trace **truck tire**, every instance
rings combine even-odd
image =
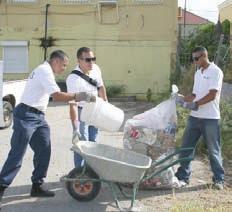
[[[10,127],[13,121],[13,108],[10,102],[6,101],[3,101],[3,111],[4,127],[2,128],[6,128]]]

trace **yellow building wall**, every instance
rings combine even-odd
[[[11,40],[26,40],[30,41],[29,48],[29,65],[31,70],[43,61],[44,50],[40,46],[41,42],[40,39],[44,37],[45,13],[46,2],[51,4],[48,10],[48,36],[54,39],[54,46],[48,48],[48,56],[54,49],[61,49],[68,53],[70,57],[70,63],[67,71],[61,76],[57,76],[57,80],[64,80],[69,73],[76,65],[76,50],[83,46],[91,47],[95,53],[97,58],[97,64],[101,67],[104,80],[107,85],[124,85],[126,88],[126,94],[131,94],[144,97],[148,88],[151,88],[153,93],[168,91],[169,85],[169,77],[171,72],[175,68],[171,60],[176,51],[177,23],[177,0],[154,0],[163,3],[155,4],[142,4],[136,3],[132,0],[119,0],[117,6],[113,5],[107,5],[103,6],[99,9],[98,1],[94,1],[90,4],[82,5],[78,4],[66,5],[60,3],[60,1],[39,1],[35,4],[14,4],[0,3],[0,41]],[[7,79],[24,78],[29,74],[8,74]],[[2,52],[0,48],[0,59]]]
[[[228,5],[226,7],[220,8],[219,7],[220,21],[222,22],[227,19],[231,21],[230,22],[232,21],[232,4]]]

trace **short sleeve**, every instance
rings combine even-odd
[[[53,72],[49,70],[46,70],[45,68],[40,70],[39,71],[39,78],[40,82],[42,85],[42,86],[46,92],[47,93],[50,95],[56,92],[59,92],[60,90],[60,89],[57,84],[55,80],[55,78]]]
[[[194,80],[193,89],[192,93],[195,94],[197,94],[197,87],[196,83],[197,81],[197,77],[198,71],[197,71],[194,76]]]
[[[67,92],[69,93],[73,93],[80,92],[79,87],[77,82],[77,78],[74,74],[70,74],[67,78],[66,80]]]
[[[218,91],[219,90],[220,90],[222,85],[223,75],[222,71],[218,69],[214,69],[216,70],[213,70],[212,76],[210,78],[209,86],[209,90],[210,90],[214,89]]]
[[[101,87],[105,84],[103,82],[101,70],[98,65],[97,66],[95,63],[94,68],[97,74],[97,87]]]

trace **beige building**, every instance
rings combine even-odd
[[[232,0],[225,0],[224,2],[219,5],[219,7],[220,21],[222,22],[227,19],[231,21],[229,22],[232,22]]]
[[[71,61],[69,67],[69,71],[58,77],[57,80],[64,80],[70,71],[75,67],[76,61],[76,49],[83,46],[90,46],[94,51],[97,58],[97,63],[101,68],[106,85],[124,85],[126,88],[125,95],[136,95],[143,98],[146,94],[146,91],[150,88],[153,93],[167,91],[169,87],[169,81],[170,73],[174,70],[175,66],[176,41],[177,37],[177,0],[83,0],[56,0],[52,1],[36,0],[4,0],[0,2],[0,59],[4,57],[4,72],[8,79],[16,79],[26,77],[31,70],[44,60],[45,56],[55,49],[61,49],[69,54]]]

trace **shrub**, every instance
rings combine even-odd
[[[125,90],[125,86],[123,85],[109,85],[111,86],[106,86],[106,91],[107,95],[109,98],[114,97],[118,95],[123,93]]]

